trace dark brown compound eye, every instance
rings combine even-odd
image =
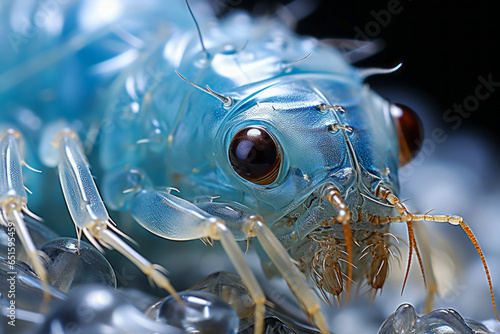
[[[396,104],[391,104],[390,110],[396,126],[398,136],[400,156],[400,166],[402,166],[409,162],[418,152],[421,147],[423,139],[423,129],[421,121],[415,112],[405,105],[394,103]]]
[[[233,138],[229,146],[229,158],[231,165],[238,175],[247,180],[253,183],[261,185],[266,185],[275,181],[279,172],[281,161],[281,152],[277,143],[265,128],[257,126],[249,126],[238,131]]]

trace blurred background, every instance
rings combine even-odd
[[[478,76],[488,77],[491,73],[495,82],[500,82],[500,75],[498,61],[500,54],[498,35],[500,28],[497,11],[493,9],[494,1],[439,1],[386,0],[382,1],[336,0],[316,0],[317,8],[299,22],[295,30],[301,34],[311,35],[318,38],[381,39],[385,45],[379,53],[357,64],[361,67],[393,67],[402,61],[403,67],[391,76],[378,76],[367,81],[375,88],[396,83],[398,87],[425,95],[435,102],[440,114],[437,118],[442,119],[441,114],[456,103],[462,103],[467,96],[473,95],[478,84]],[[500,92],[496,91],[488,98],[480,102],[479,106],[463,124],[465,129],[480,129],[498,139],[500,134],[494,121],[490,122],[484,120],[494,120],[499,109]],[[294,1],[266,1],[264,5],[255,5],[259,1],[231,0],[233,4],[241,3],[242,8],[264,12]],[[315,1],[302,1],[310,4]]]

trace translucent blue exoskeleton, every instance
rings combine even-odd
[[[327,301],[349,291],[352,281],[363,282],[376,291],[383,287],[397,238],[389,232],[389,223],[404,223],[408,226],[410,259],[414,251],[420,259],[412,222],[425,220],[461,226],[477,248],[485,268],[492,293],[491,281],[484,257],[473,234],[460,216],[412,215],[399,200],[398,168],[412,158],[420,132],[414,115],[408,108],[387,102],[363,84],[366,75],[388,72],[383,70],[361,70],[351,66],[340,51],[313,38],[299,37],[275,19],[255,19],[239,11],[217,22],[204,2],[192,1],[196,22],[184,1],[145,0],[140,2],[108,0],[34,2],[25,0],[3,4],[2,30],[7,36],[0,59],[0,139],[0,211],[3,225],[16,224],[34,269],[44,281],[46,272],[27,231],[23,231],[23,211],[45,205],[42,193],[53,194],[42,180],[50,175],[26,175],[24,183],[34,194],[28,203],[20,168],[26,159],[36,170],[57,167],[64,198],[80,238],[82,231],[93,244],[118,250],[140,268],[152,281],[176,295],[162,267],[151,263],[128,245],[108,214],[107,208],[129,212],[145,229],[170,240],[219,239],[255,303],[255,332],[262,332],[265,298],[236,241],[257,238],[264,265],[271,263],[284,276],[304,311],[325,334],[328,330],[317,300],[306,282],[308,275]],[[85,153],[93,147],[94,166],[102,176],[98,180],[103,200],[93,179]]]

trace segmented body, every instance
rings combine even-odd
[[[303,272],[311,276],[326,299],[340,294],[351,279],[367,282],[374,290],[382,288],[389,268],[390,246],[389,222],[408,221],[397,197],[400,151],[396,126],[388,103],[364,85],[364,74],[350,65],[339,51],[312,38],[299,37],[275,20],[254,19],[243,13],[231,15],[216,23],[203,4],[192,2],[201,28],[203,45],[183,1],[59,1],[45,2],[16,1],[4,6],[4,15],[20,18],[2,26],[10,37],[0,57],[1,125],[17,128],[26,140],[27,162],[38,170],[55,164],[47,145],[62,124],[79,134],[87,148],[93,148],[91,163],[98,176],[98,183],[108,208],[129,212],[151,232],[176,240],[195,239],[197,229],[163,224],[156,213],[149,217],[147,209],[156,210],[158,205],[145,201],[147,189],[155,187],[174,187],[180,190],[179,197],[194,203],[206,213],[224,220],[236,239],[247,239],[253,232],[234,225],[240,221],[213,203],[218,203],[247,217],[260,216]],[[265,145],[273,145],[275,163],[257,179],[240,166],[234,156],[240,154],[248,140],[239,138],[257,133],[267,135]],[[34,194],[28,206],[43,216],[46,212],[38,209],[43,201],[36,196],[46,191],[50,173],[26,176],[25,182]],[[231,100],[226,104],[182,80],[176,71],[195,85],[205,86]],[[184,206],[176,200],[166,204]],[[402,215],[399,220],[388,217]]]

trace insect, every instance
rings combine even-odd
[[[23,9],[27,19],[18,21],[10,27],[8,48],[0,78],[2,97],[2,186],[0,195],[4,225],[14,223],[18,232],[23,230],[22,213],[37,207],[36,194],[43,193],[42,175],[21,177],[20,167],[26,160],[37,169],[57,166],[64,197],[79,236],[83,233],[97,247],[106,246],[120,251],[156,283],[175,295],[162,267],[153,264],[126,243],[106,209],[129,212],[142,227],[164,238],[175,240],[219,240],[255,302],[256,333],[262,331],[265,298],[236,241],[256,238],[264,261],[272,263],[286,280],[305,313],[324,332],[329,331],[318,302],[305,280],[309,276],[327,302],[349,293],[353,281],[365,282],[375,292],[383,287],[397,238],[389,232],[389,224],[406,223],[409,237],[409,267],[413,252],[422,263],[412,224],[424,220],[461,226],[477,249],[485,268],[494,305],[491,281],[484,257],[469,226],[458,216],[411,214],[399,200],[398,168],[412,158],[419,135],[414,114],[406,107],[388,103],[362,83],[366,75],[387,72],[382,70],[363,71],[352,67],[338,50],[311,38],[298,37],[275,20],[255,20],[243,14],[230,16],[212,26],[205,15],[194,22],[184,2],[141,1],[81,1],[59,1],[28,5]],[[45,273],[28,233],[21,233],[35,271],[43,278]],[[99,151],[91,153],[102,175],[96,188],[85,154],[84,144]],[[23,183],[34,193],[28,202]],[[12,12],[20,2],[6,6]]]

